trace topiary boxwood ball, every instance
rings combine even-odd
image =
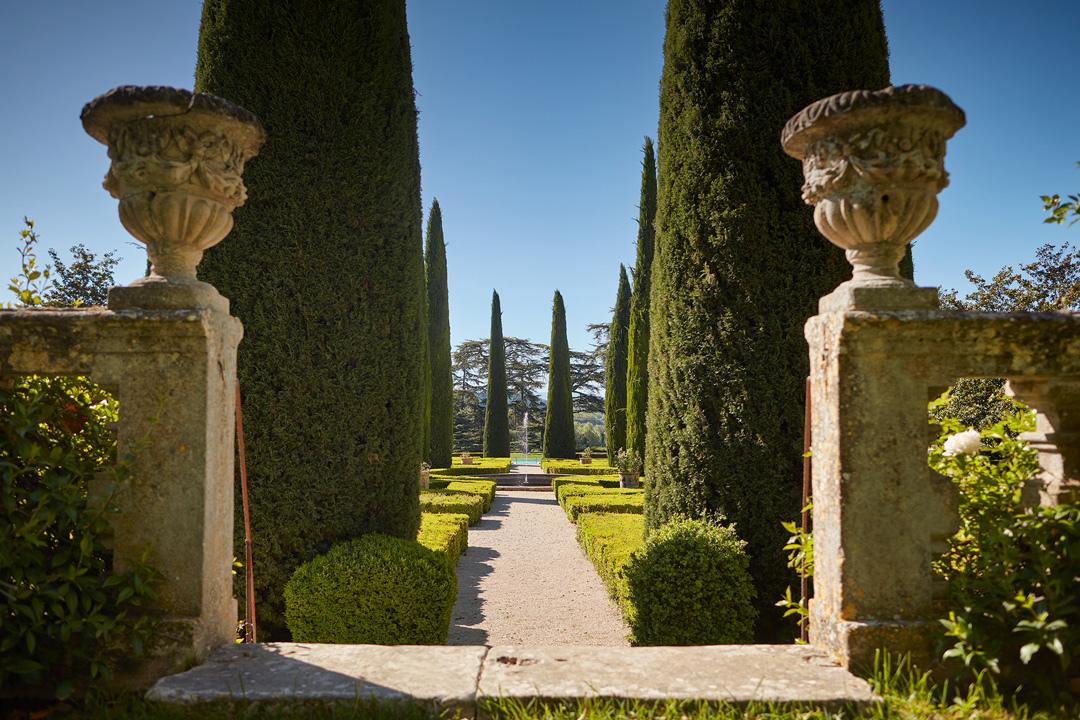
[[[361,538],[340,543],[296,570],[285,589],[285,619],[294,641],[307,642],[398,645],[403,644],[445,645],[457,588],[456,574],[447,557],[413,542],[370,533]]]
[[[626,568],[630,604],[636,609],[631,624],[634,645],[700,645],[748,643],[753,641],[753,627],[757,613],[752,603],[755,593],[748,570],[749,560],[744,550],[746,542],[738,538],[733,526],[718,526],[699,520],[677,519],[650,534],[643,548],[634,554]]]

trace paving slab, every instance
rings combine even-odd
[[[603,698],[634,700],[646,703],[673,700],[724,702],[741,706],[752,702],[771,703],[801,703],[834,710],[850,704],[861,708],[878,701],[867,683],[838,666],[824,650],[803,645],[731,645],[691,647],[533,647],[511,646],[493,647],[488,654],[479,681],[479,701],[482,708],[484,698],[514,698],[522,701]]]
[[[349,702],[361,699],[392,703],[414,702],[469,717],[473,714],[477,682],[487,648],[480,646],[395,646],[283,643],[260,643],[224,646],[215,651],[206,663],[186,672],[162,678],[146,694],[147,699],[178,703],[199,703],[225,699],[254,701],[277,700],[288,702]]]

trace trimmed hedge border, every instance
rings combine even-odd
[[[470,526],[479,521],[483,514],[485,502],[483,496],[471,492],[444,490],[430,490],[420,491],[420,505],[422,513],[447,513],[464,514],[468,516]]]
[[[643,514],[644,495],[642,490],[609,490],[605,489],[601,492],[592,492],[579,495],[564,494],[563,508],[571,522],[577,523],[580,517],[584,515],[605,513],[612,514]]]
[[[451,491],[464,492],[478,495],[484,499],[483,513],[490,511],[492,503],[496,494],[497,483],[491,480],[471,479],[467,480],[455,480],[448,483],[445,489]]]
[[[452,565],[456,565],[459,555],[467,551],[469,518],[467,514],[444,512],[423,512],[421,516],[421,524],[417,539],[418,543],[434,551],[446,555]]]
[[[511,468],[510,458],[490,458],[474,457],[471,465],[462,465],[459,457],[454,457],[451,468],[437,468],[432,470],[432,474],[447,476],[458,476],[500,474],[510,473]]]
[[[634,514],[599,513],[583,513],[578,519],[576,533],[577,539],[586,555],[590,559],[608,590],[609,594],[619,608],[629,625],[636,614],[629,600],[629,592],[624,570],[634,552],[644,546],[644,519],[642,515]]]
[[[569,486],[578,486],[598,488],[619,488],[618,476],[607,476],[592,477],[582,476],[556,477],[552,479],[552,488],[557,500],[561,503],[559,496],[562,488]]]
[[[578,460],[552,459],[543,459],[541,466],[544,473],[553,474],[594,475],[606,475],[617,474],[616,470],[609,465],[606,459],[600,459],[594,458],[592,464],[582,466]]]

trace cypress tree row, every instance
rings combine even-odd
[[[238,372],[243,395],[258,617],[261,639],[285,639],[283,588],[297,567],[340,540],[375,532],[412,540],[419,528],[418,466],[422,459],[425,318],[417,124],[404,0],[351,0],[332,4],[314,0],[292,0],[285,5],[257,0],[205,0],[201,22],[195,89],[230,99],[258,115],[269,132],[259,160],[244,174],[249,196],[227,241],[206,252],[200,275],[218,287],[244,325],[245,336],[239,347]],[[236,555],[243,556],[243,525],[237,500]],[[244,593],[241,572],[236,593]]]
[[[425,258],[427,291],[427,335],[431,385],[429,462],[435,468],[449,468],[452,462],[453,442],[453,388],[446,257],[440,205],[433,199],[428,221]]]
[[[493,290],[491,318],[487,392],[483,441],[484,457],[510,457],[510,446],[508,393],[505,354],[501,320],[501,306],[498,294]]]
[[[780,613],[774,605],[792,578],[783,549],[787,534],[779,524],[799,515],[805,378],[810,365],[802,325],[816,311],[817,299],[851,276],[843,255],[815,230],[811,209],[801,201],[802,167],[784,155],[778,140],[785,120],[813,101],[848,89],[879,89],[889,84],[887,46],[879,0],[817,0],[785,5],[783,11],[763,12],[757,0],[668,0],[660,106],[657,234],[651,292],[650,382],[646,469],[646,526],[654,529],[678,513],[690,517],[723,513],[747,542],[757,594],[760,640],[778,636]]]
[[[609,332],[609,341],[605,361],[605,417],[606,447],[609,460],[613,460],[620,449],[626,447],[627,424],[626,404],[627,400],[627,358],[631,301],[631,290],[625,267],[620,263],[620,273],[616,300]]]
[[[651,270],[654,251],[655,222],[657,186],[654,151],[652,140],[646,136],[645,140],[639,211],[639,226],[634,274],[634,284],[631,302],[627,359],[626,414],[626,447],[632,449],[640,456],[644,455],[646,443],[646,423],[648,390],[649,321]]]
[[[557,289],[554,295],[548,381],[548,390],[543,447],[543,457],[548,458],[576,458],[570,367],[570,356],[566,330],[565,309],[561,294]]]

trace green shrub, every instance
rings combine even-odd
[[[942,619],[948,645],[943,658],[957,660],[974,671],[989,669],[1007,688],[1023,685],[1053,692],[1065,686],[1072,662],[1080,652],[1080,510],[1076,505],[1026,508],[1021,498],[1024,485],[1038,473],[1037,453],[1017,438],[1018,433],[1034,430],[1033,411],[1013,415],[981,432],[981,448],[973,453],[944,454],[945,440],[965,428],[948,419],[942,421],[943,433],[930,451],[930,467],[952,478],[961,487],[960,531],[950,539],[950,549],[934,565],[949,581],[948,616]]]
[[[295,571],[284,591],[286,622],[295,642],[310,642],[393,645],[404,644],[445,645],[457,589],[457,581],[453,566],[445,555],[413,542],[376,534],[371,535],[337,544],[328,553],[318,556]]]
[[[624,617],[629,624],[633,615],[633,607],[630,602],[625,568],[634,552],[640,550],[643,544],[644,520],[641,514],[622,514],[596,513],[581,515],[576,526],[576,536],[583,550],[594,566]]]
[[[458,480],[448,483],[445,489],[452,491],[464,492],[474,494],[481,496],[484,500],[483,513],[489,512],[496,493],[497,486],[495,481],[487,480],[471,480]]]
[[[426,512],[421,514],[421,524],[417,540],[423,546],[446,555],[452,565],[455,565],[460,554],[466,551],[468,542],[468,534],[469,518],[466,514],[446,513],[430,513]]]
[[[649,534],[641,551],[633,556],[625,570],[629,591],[629,600],[635,609],[631,625],[635,645],[696,645],[748,643],[753,640],[754,620],[757,614],[753,606],[754,588],[748,571],[749,559],[744,550],[746,543],[737,537],[734,527],[716,525],[700,520],[677,519]]]
[[[560,293],[557,289],[554,294],[552,320],[552,328],[549,358],[548,393],[545,414],[543,442],[543,456],[555,458],[576,458],[573,413],[573,398],[570,365],[570,352],[567,337],[564,301]]]
[[[609,330],[609,340],[605,357],[605,398],[604,413],[606,444],[606,453],[610,457],[626,446],[627,418],[626,420],[628,353],[631,298],[631,288],[624,265],[620,264],[620,269],[616,301]]]
[[[111,553],[107,548],[108,516],[118,511],[112,499],[128,465],[124,461],[115,466],[115,442],[105,424],[117,420],[117,403],[88,378],[17,378],[10,389],[0,388],[0,467],[3,489],[0,499],[0,523],[5,531],[0,547],[0,688],[16,682],[51,685],[59,697],[66,697],[85,679],[108,679],[115,662],[125,655],[139,655],[150,635],[154,618],[143,610],[156,596],[154,586],[159,572],[147,563],[148,553],[140,559],[129,559],[130,571],[114,576],[111,571]],[[97,474],[104,474],[105,484],[94,483]]]
[[[446,249],[443,234],[441,210],[437,200],[433,200],[428,218],[425,257],[427,304],[427,343],[431,382],[429,458],[433,465],[441,466],[450,464],[453,450],[453,387],[447,275]]]
[[[468,516],[470,525],[478,523],[484,512],[484,498],[480,495],[473,493],[446,489],[442,490],[434,490],[420,491],[420,506],[423,513],[460,513]]]
[[[485,458],[473,456],[471,465],[462,465],[459,457],[454,457],[452,467],[434,469],[433,473],[440,475],[466,475],[506,474],[510,472],[511,466],[509,458]]]
[[[566,494],[562,505],[570,521],[576,524],[583,514],[598,513],[611,513],[642,514],[644,498],[642,490],[635,490],[603,489],[603,492],[591,492],[580,495]]]

